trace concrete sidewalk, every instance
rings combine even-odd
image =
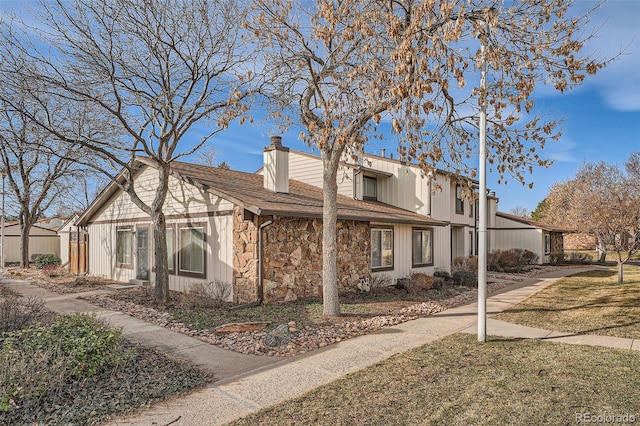
[[[79,300],[74,300],[74,295],[64,296],[42,293],[46,291],[24,283],[14,282],[10,285],[23,294],[34,292],[47,301],[47,305],[61,312],[74,311],[94,311],[99,317],[106,318],[114,325],[124,327],[128,337],[135,341],[163,349],[167,352],[213,370],[220,380],[209,386],[184,397],[156,405],[144,413],[114,421],[113,425],[139,425],[162,424],[189,425],[217,425],[226,423],[269,406],[301,395],[317,387],[386,359],[394,355],[458,332],[477,333],[477,304],[473,303],[348,340],[292,358],[280,359],[242,355],[217,348],[194,339],[144,322],[116,312],[101,310]],[[577,344],[591,344],[640,350],[638,341],[597,336],[578,336],[519,326],[489,319],[487,323],[487,334],[518,338],[538,338]],[[500,312],[562,277],[594,268],[575,268],[559,270],[517,283],[489,297],[487,301],[487,313],[492,314]]]

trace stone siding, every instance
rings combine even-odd
[[[233,299],[234,303],[248,303],[256,300],[258,292],[258,263],[259,259],[258,250],[258,231],[260,222],[257,216],[251,221],[243,218],[243,209],[237,206],[234,208],[233,252],[233,268],[234,272],[233,279]]]
[[[564,251],[564,247],[563,234],[559,232],[551,232],[550,235],[550,245],[551,253],[563,253]]]
[[[275,222],[264,229],[264,302],[290,301],[305,298],[322,296],[322,219],[288,218],[277,218]],[[370,278],[370,228],[368,223],[352,221],[337,221],[337,248],[338,252],[337,269],[339,292],[355,291],[361,278]]]
[[[277,217],[274,222],[263,229],[263,302],[270,303],[322,296],[322,220],[318,219]],[[237,207],[234,214],[234,303],[248,303],[256,300],[258,293],[258,231],[260,224],[269,219],[257,217],[250,221],[243,220],[243,210]],[[338,221],[337,228],[338,259],[337,266],[339,292],[356,291],[360,279],[371,277],[370,256],[370,226],[367,222],[345,221]]]

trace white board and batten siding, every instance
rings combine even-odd
[[[545,232],[539,228],[535,228],[530,225],[498,216],[496,216],[496,228],[494,232],[495,244],[492,248],[496,250],[507,250],[515,248],[524,249],[528,250],[538,255],[538,263],[548,262],[549,254],[545,254],[544,237]]]
[[[170,189],[163,208],[168,228],[173,225],[176,233],[175,248],[179,247],[179,228],[190,225],[203,226],[205,235],[205,263],[206,277],[201,279],[170,273],[169,280],[171,290],[184,291],[192,283],[219,280],[231,286],[233,278],[233,204],[200,189],[195,186],[171,176],[169,182]],[[131,227],[134,231],[142,227],[148,227],[150,281],[154,281],[153,263],[153,229],[150,218],[133,203],[127,194],[118,191],[91,220],[88,227],[89,239],[88,244],[89,274],[125,282],[136,278],[137,260],[135,256],[136,242],[132,241],[133,261],[133,268],[118,268],[116,264],[116,232],[119,227]],[[136,178],[136,186],[142,200],[149,205],[155,195],[158,179],[156,169],[146,167]]]
[[[373,276],[389,276],[395,284],[397,279],[408,277],[413,273],[423,273],[431,276],[437,270],[441,269],[449,271],[450,267],[449,244],[449,227],[433,227],[433,250],[434,262],[433,266],[417,267],[412,267],[412,231],[415,226],[403,224],[394,224],[372,223],[371,228],[378,226],[386,228],[393,228],[394,232],[394,263],[393,270],[386,270],[378,272],[373,272]]]

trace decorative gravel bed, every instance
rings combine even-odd
[[[292,321],[287,323],[291,336],[291,342],[278,347],[270,347],[264,342],[268,331],[254,331],[238,332],[220,335],[206,329],[196,329],[187,324],[174,321],[170,312],[161,311],[153,307],[141,305],[133,302],[113,299],[110,294],[85,296],[83,299],[103,308],[120,311],[139,319],[183,333],[208,343],[230,350],[246,354],[285,357],[301,354],[339,342],[343,340],[366,334],[421,317],[431,315],[447,309],[474,301],[477,296],[476,288],[456,287],[450,290],[451,297],[437,301],[428,301],[412,304],[389,314],[360,319],[349,317],[334,318],[329,323],[300,326]],[[513,282],[501,281],[488,284],[488,293],[496,292],[514,283]]]
[[[477,299],[477,288],[454,286],[427,292],[423,301],[402,300],[398,299],[391,303],[369,303],[366,308],[375,310],[367,315],[352,315],[346,314],[338,318],[325,318],[321,321],[300,323],[293,321],[286,321],[291,337],[288,343],[275,347],[268,346],[264,341],[267,333],[278,325],[266,317],[261,320],[272,323],[264,330],[217,334],[212,331],[214,327],[196,326],[188,322],[175,320],[177,306],[159,307],[154,305],[148,291],[140,288],[125,290],[115,293],[82,295],[81,298],[103,308],[119,311],[154,324],[168,328],[196,338],[202,341],[236,352],[253,355],[287,357],[301,354],[351,338],[369,333],[421,317],[435,314],[449,308],[472,302]],[[536,266],[525,272],[516,274],[498,273],[488,273],[487,294],[494,293],[526,278],[559,269],[555,266]],[[94,279],[77,282],[66,282],[60,279],[56,282],[41,278],[31,279],[32,283],[60,293],[83,292],[99,289],[106,283]],[[381,311],[377,315],[375,309]]]

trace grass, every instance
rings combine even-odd
[[[617,284],[617,274],[616,269],[591,271],[564,278],[543,290],[538,292],[506,311],[494,316],[494,318],[508,322],[539,328],[583,334],[593,334],[640,339],[640,266],[625,266],[625,284]]]
[[[636,351],[570,345],[529,340],[492,339],[480,345],[472,335],[453,335],[432,343],[396,356],[314,390],[296,399],[279,404],[232,423],[236,425],[270,425],[303,424],[326,425],[364,424],[373,425],[443,425],[548,424],[575,424],[577,417],[586,413],[640,416],[640,353]]]

